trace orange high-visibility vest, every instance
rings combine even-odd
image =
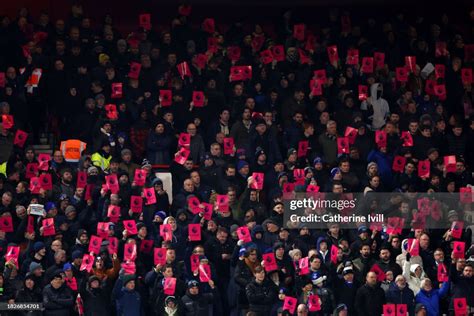
[[[67,162],[78,162],[81,156],[81,154],[86,148],[87,144],[79,140],[73,139],[69,139],[71,140],[62,141],[60,147],[60,149],[64,158]]]

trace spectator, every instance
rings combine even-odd
[[[358,289],[355,300],[355,305],[358,315],[380,315],[382,312],[382,305],[385,304],[386,300],[384,291],[382,290],[377,282],[377,278],[375,272],[368,272],[366,278],[366,283]]]
[[[74,303],[74,300],[70,289],[66,285],[64,281],[63,277],[59,271],[56,275],[54,275],[49,285],[46,286],[43,291],[43,305],[45,309],[44,315],[70,315],[70,313]]]
[[[428,316],[432,316],[439,315],[439,310],[440,312],[439,306],[440,300],[448,293],[449,289],[449,282],[443,282],[441,289],[434,289],[430,279],[426,278],[422,280],[420,287],[421,286],[420,290],[418,294],[416,294],[416,303],[422,304],[425,306]]]

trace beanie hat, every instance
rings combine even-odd
[[[65,214],[67,215],[68,213],[76,211],[76,208],[72,205],[68,205],[65,210]]]
[[[313,165],[319,163],[323,163],[323,159],[320,157],[316,157],[313,161]]]
[[[46,203],[44,209],[45,207],[46,212],[51,211],[49,210],[57,208],[54,202],[48,202]]]
[[[378,166],[377,163],[373,162],[370,162],[367,166],[367,170],[368,170],[373,166],[377,167]]]
[[[237,163],[237,170],[239,170],[245,167],[245,166],[249,166],[249,164],[244,160],[239,160]]]
[[[130,149],[125,148],[125,150],[124,148],[121,152],[121,155],[122,157],[128,154],[131,155],[132,153]]]
[[[37,252],[42,249],[46,248],[45,244],[43,243],[44,242],[39,241],[35,242],[33,248],[35,252]]]
[[[98,278],[96,275],[93,275],[89,277],[88,280],[88,284],[92,283],[94,281],[98,281],[100,282],[99,276]]]
[[[340,172],[340,169],[338,168],[333,168],[332,170],[331,168],[330,175],[331,173],[331,178],[335,178],[334,177],[338,172]]]
[[[154,178],[152,181],[152,186],[157,185],[163,185],[163,181],[159,178]]]
[[[144,158],[142,162],[141,167],[142,169],[148,167],[152,168],[150,167],[152,167],[148,160],[145,158]]]
[[[165,219],[167,215],[166,214],[164,211],[158,211],[156,212],[155,212],[154,216],[158,216],[163,220]]]
[[[78,232],[77,236],[78,240],[82,235],[86,234],[87,236],[87,231],[84,229],[80,229]]]
[[[69,263],[65,263],[63,266],[63,271],[72,270],[72,266],[71,263],[67,262]]]
[[[82,251],[78,250],[76,250],[72,252],[71,256],[72,260],[74,260],[78,258],[82,258],[83,254]]]
[[[125,287],[127,284],[128,283],[135,280],[135,275],[124,275],[123,278],[123,286]]]
[[[87,173],[88,175],[92,173],[93,172],[98,172],[98,168],[94,166],[92,166],[87,169]]]
[[[32,273],[37,269],[42,269],[42,265],[39,263],[33,261],[33,262],[30,263],[29,268],[29,272]]]

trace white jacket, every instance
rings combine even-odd
[[[415,296],[417,295],[421,288],[421,282],[426,276],[424,271],[422,267],[418,264],[410,264],[410,262],[406,260],[403,266],[403,275],[405,278],[407,282],[410,289],[414,292]],[[422,271],[420,278],[416,277],[415,272],[415,270],[419,267],[421,267]]]

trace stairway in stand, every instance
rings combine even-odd
[[[35,149],[36,156],[37,155],[41,153],[44,153],[52,155],[53,153],[53,148],[54,140],[53,142],[54,137],[53,134],[49,134],[43,133],[42,135],[41,133],[39,140],[39,144],[35,144],[31,146]]]

